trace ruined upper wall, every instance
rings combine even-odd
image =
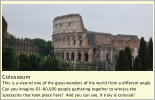
[[[68,14],[70,15],[59,16],[55,18],[54,17],[53,26],[53,34],[64,33],[80,32],[85,32],[85,30],[82,18],[79,14]]]
[[[7,23],[4,17],[2,15],[2,31],[3,35],[6,35],[7,33]]]

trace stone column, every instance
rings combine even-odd
[[[66,53],[68,52],[64,51],[64,59],[67,60],[66,56],[67,54]]]
[[[104,61],[108,60],[106,58],[107,53],[107,49],[105,49],[104,58],[105,58]]]
[[[107,49],[105,47],[105,51],[104,56],[105,60],[103,61],[106,61],[105,64],[105,69],[107,70],[107,57],[106,59],[107,55]]]
[[[78,59],[77,54],[78,54],[76,50],[74,53],[74,62],[77,62],[77,57]]]
[[[92,62],[93,58],[93,51],[91,50],[89,50],[88,55],[88,62]]]
[[[71,61],[71,56],[72,52],[68,52],[69,54],[69,61]]]
[[[111,64],[113,61],[113,50],[111,50]]]
[[[84,62],[85,60],[84,52],[81,52],[81,61]]]
[[[104,62],[105,58],[105,49],[103,47],[102,52],[102,60],[100,61]]]

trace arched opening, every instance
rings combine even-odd
[[[79,45],[81,46],[82,45],[82,41],[81,39]]]
[[[109,54],[106,54],[106,61],[109,61]]]
[[[62,23],[60,23],[60,27],[62,27]]]
[[[71,22],[69,22],[68,24],[69,28],[71,26]]]
[[[95,56],[96,52],[96,48],[93,48],[93,53]]]
[[[118,56],[116,54],[115,57],[115,61],[117,61]]]
[[[61,56],[63,56],[60,58],[64,59],[64,53],[63,51]]]
[[[66,59],[67,58],[68,61],[69,59],[69,53],[67,51],[66,57],[67,55]]]
[[[88,57],[89,57],[88,53],[85,53],[85,61],[87,62],[88,61]]]
[[[76,45],[76,40],[74,40],[73,45]]]
[[[76,60],[81,61],[81,53],[79,51],[77,57],[78,55],[78,59]]]
[[[63,41],[65,41],[65,37],[63,37]]]
[[[68,45],[70,45],[70,37],[68,37],[67,40]]]
[[[74,61],[74,52],[72,52],[71,56],[71,60]]]

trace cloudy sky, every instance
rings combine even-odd
[[[8,31],[9,33],[21,38],[27,37],[32,38],[41,38],[47,40],[51,40],[52,38],[51,37],[53,30],[52,24],[53,20],[56,16],[59,16],[72,13],[77,13],[81,15],[86,29],[93,31],[109,33],[116,35],[117,34],[119,34],[138,35],[139,38],[144,36],[147,41],[151,36],[152,38],[153,30],[153,6],[151,5],[117,5],[105,5],[101,4],[103,5],[3,5],[2,8],[2,14],[5,18],[8,24]]]

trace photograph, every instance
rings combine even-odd
[[[2,9],[2,71],[153,71],[153,5],[151,4],[3,4]]]

